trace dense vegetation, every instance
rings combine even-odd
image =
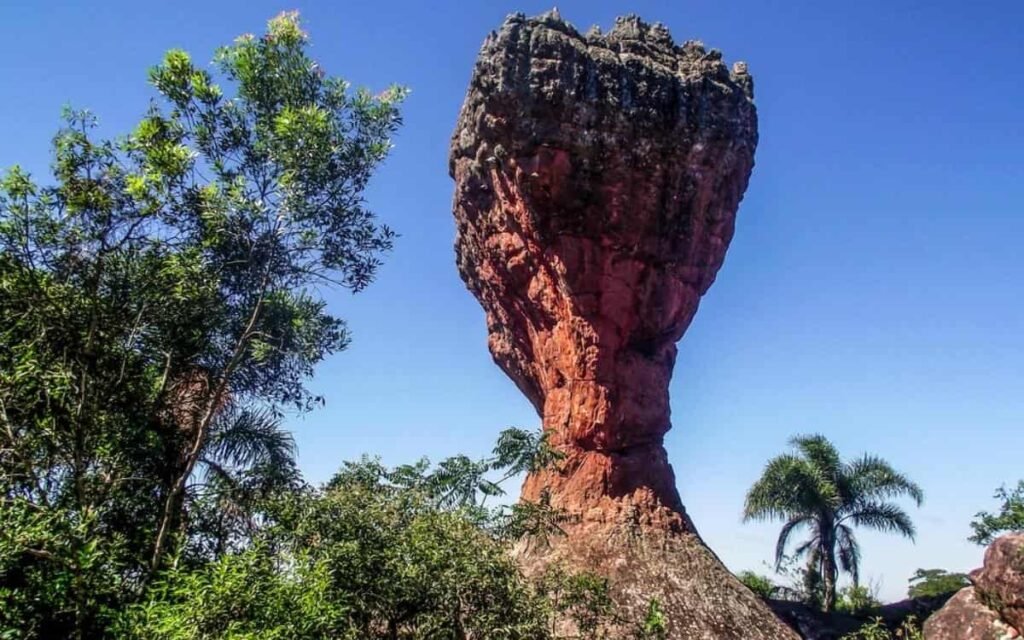
[[[211,74],[180,51],[171,51],[149,77],[161,97],[129,135],[113,141],[94,139],[95,119],[85,112],[71,112],[54,140],[54,186],[40,186],[16,166],[0,182],[0,518],[5,524],[0,541],[0,626],[40,637],[93,637],[102,634],[126,602],[139,597],[165,570],[221,555],[247,542],[256,526],[250,507],[275,491],[298,486],[290,436],[278,427],[285,410],[305,411],[319,403],[303,386],[316,363],[348,343],[344,323],[327,312],[316,288],[332,284],[358,291],[370,283],[382,253],[390,249],[393,235],[363,207],[361,193],[373,169],[388,154],[389,138],[401,122],[396,108],[405,91],[395,88],[375,97],[326,76],[305,53],[306,38],[293,14],[272,20],[263,38],[244,37],[218,52],[214,66],[235,95],[229,98]]]
[[[858,631],[846,635],[843,640],[887,640],[922,637],[921,622],[913,615],[882,620],[882,606],[873,589],[859,583],[860,550],[853,535],[853,526],[864,526],[913,538],[915,531],[908,513],[888,499],[907,495],[920,505],[923,495],[918,486],[879,457],[867,455],[844,464],[834,446],[821,435],[796,437],[790,442],[797,451],[770,459],[761,477],[748,492],[744,515],[747,520],[779,519],[784,521],[775,549],[775,573],[783,578],[782,584],[750,570],[736,574],[742,583],[763,599],[795,601],[822,611],[827,619],[832,611],[866,620]],[[995,497],[1003,501],[998,513],[979,512],[971,525],[974,532],[970,540],[985,545],[1002,533],[1024,530],[1024,481],[1014,491],[998,490]],[[923,600],[922,607],[940,606],[950,596],[971,583],[967,575],[939,569],[918,569],[909,580],[908,598]],[[805,527],[811,535],[790,554],[786,554],[793,533]],[[848,573],[852,581],[840,590],[836,580],[839,568]]]

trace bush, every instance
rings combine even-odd
[[[840,590],[836,605],[836,610],[845,613],[852,615],[863,615],[877,609],[881,604],[869,588],[862,585],[851,585],[841,590]]]
[[[514,510],[484,508],[474,496],[496,495],[501,490],[480,473],[511,460],[528,466],[531,455],[507,456],[510,437],[544,453],[543,441],[506,431],[492,460],[475,462],[461,456],[446,460],[432,470],[426,462],[391,470],[370,459],[348,464],[323,488],[283,493],[264,506],[266,522],[249,548],[196,567],[171,570],[149,591],[147,600],[127,611],[118,628],[123,637],[141,640],[236,640],[256,638],[276,640],[361,639],[487,638],[497,640],[545,640],[558,638],[559,622],[567,621],[585,638],[603,638],[613,629],[634,633],[639,638],[663,638],[666,620],[655,602],[644,621],[624,621],[616,615],[606,579],[553,567],[534,583],[521,575],[508,550],[513,539],[523,530]],[[530,510],[532,518],[545,511]]]
[[[774,597],[779,592],[779,587],[773,583],[771,579],[766,576],[761,575],[749,570],[737,574],[737,578],[748,588],[760,597],[766,599]]]
[[[915,616],[910,616],[895,629],[890,629],[881,618],[875,618],[855,632],[843,636],[840,640],[925,640],[921,628]]]

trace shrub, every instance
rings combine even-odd
[[[743,584],[757,595],[765,599],[774,597],[779,592],[779,587],[773,583],[771,579],[766,576],[761,575],[749,570],[746,570],[736,575]]]

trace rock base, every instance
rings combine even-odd
[[[516,550],[517,559],[527,576],[539,576],[551,565],[569,566],[578,571],[589,571],[608,578],[618,614],[627,620],[644,621],[651,600],[656,599],[667,620],[668,638],[694,640],[798,640],[799,636],[780,620],[762,600],[742,585],[695,533],[672,531],[625,522],[593,522],[571,524],[566,534],[545,541],[529,540],[520,543]],[[630,637],[625,629],[620,638]]]

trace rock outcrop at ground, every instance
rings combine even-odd
[[[1020,637],[1020,632],[1024,627],[1024,534],[1008,534],[997,539],[986,550],[983,567],[970,574],[972,585],[961,590],[939,611],[927,619],[924,626],[925,640],[1009,640]]]
[[[455,181],[456,254],[460,275],[486,311],[490,352],[537,409],[552,444],[566,455],[560,467],[529,475],[523,489],[523,500],[546,500],[569,515],[568,535],[549,544],[524,544],[519,557],[529,571],[557,561],[610,574],[621,605],[641,611],[653,597],[667,610],[674,638],[788,638],[790,633],[757,598],[739,584],[701,542],[680,501],[662,440],[670,426],[668,392],[678,342],[693,318],[701,297],[713,283],[733,234],[735,215],[752,170],[758,130],[751,78],[742,62],[728,68],[719,53],[693,41],[678,46],[665,28],[631,17],[619,19],[609,33],[580,33],[553,12],[536,18],[513,15],[483,44],[451,143],[450,172]]]

